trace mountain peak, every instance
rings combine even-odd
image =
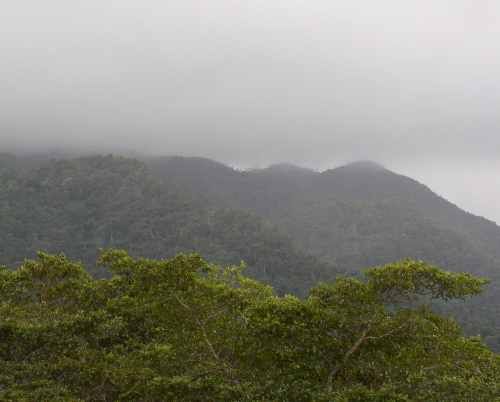
[[[314,172],[313,170],[303,167],[289,163],[278,163],[270,165],[266,169],[266,170],[271,171],[285,173],[310,173]]]
[[[357,161],[349,163],[341,167],[351,169],[369,171],[377,171],[386,170],[386,168],[382,165],[376,162],[368,160],[359,160],[361,161]]]

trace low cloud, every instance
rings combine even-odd
[[[322,169],[355,159],[374,159],[394,169],[415,176],[465,208],[500,221],[496,200],[500,196],[498,155],[500,148],[500,84],[497,42],[500,32],[500,3],[492,1],[481,2],[438,0],[431,2],[390,0],[376,3],[361,1],[287,1],[275,0],[244,2],[216,0],[210,2],[138,0],[102,1],[21,0],[3,7],[0,23],[0,46],[2,53],[0,92],[0,146],[5,149],[24,150],[69,149],[87,151],[108,151],[209,156],[237,166],[259,166],[278,161],[289,161]]]

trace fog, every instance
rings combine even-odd
[[[236,166],[256,167],[283,160],[321,169],[358,159],[373,159],[394,170],[415,177],[465,209],[500,222],[500,158],[500,53],[497,46],[500,35],[500,3],[495,1],[434,0],[382,1],[213,0],[204,2],[197,0],[99,0],[19,0],[2,4],[0,15],[0,146],[6,150],[25,151],[64,150],[196,155],[213,158]]]

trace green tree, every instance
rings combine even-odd
[[[500,399],[500,360],[477,339],[464,337],[456,322],[431,312],[429,300],[463,298],[479,293],[486,282],[466,274],[447,273],[425,263],[409,260],[368,270],[364,279],[340,278],[332,283],[318,285],[305,300],[291,295],[280,297],[268,286],[243,276],[242,267],[221,268],[206,262],[197,255],[181,255],[169,260],[134,259],[124,251],[110,250],[101,255],[99,263],[114,274],[108,279],[93,279],[81,266],[59,255],[40,254],[36,261],[27,261],[15,271],[0,269],[0,400],[15,401],[364,401],[489,402]]]

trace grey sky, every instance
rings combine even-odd
[[[493,0],[383,0],[375,2],[364,0],[254,0],[250,1],[152,0],[15,0],[0,4],[0,145],[6,148],[132,149],[141,152],[208,156],[239,166],[257,166],[284,160],[321,168],[357,159],[374,159],[395,170],[412,175],[468,210],[500,221],[500,96],[500,2]]]

